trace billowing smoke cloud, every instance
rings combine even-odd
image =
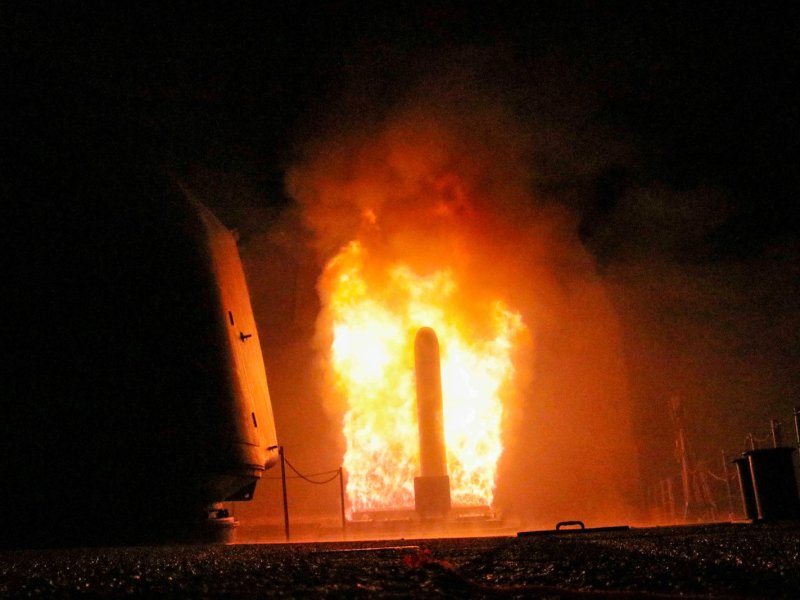
[[[796,335],[800,321],[798,299],[798,241],[776,239],[763,253],[742,257],[720,254],[714,244],[736,208],[729,190],[706,187],[677,192],[661,184],[631,185],[598,224],[589,242],[602,261],[605,286],[624,320],[624,342],[630,382],[635,401],[635,427],[649,481],[676,475],[679,467],[670,453],[675,440],[667,403],[671,396],[679,396],[684,404],[693,456],[717,473],[722,472],[721,450],[731,456],[745,449],[744,437],[749,430],[766,439],[771,417],[783,421],[783,443],[790,443],[794,436],[790,412],[796,400],[798,344]],[[726,506],[723,492],[716,490],[718,504]]]
[[[444,259],[459,270],[472,292],[498,295],[522,314],[531,338],[516,357],[517,389],[505,419],[505,452],[501,461],[496,500],[498,508],[548,527],[557,519],[631,520],[639,501],[639,486],[678,473],[667,401],[674,394],[684,398],[691,442],[698,457],[719,461],[719,450],[741,451],[743,434],[752,429],[762,435],[769,417],[787,418],[798,387],[798,247],[796,239],[777,240],[767,251],[742,258],[717,246],[740,209],[730,188],[709,185],[682,187],[660,181],[643,157],[643,144],[624,127],[603,128],[601,86],[581,80],[567,64],[551,57],[526,65],[500,51],[452,50],[417,59],[378,50],[347,67],[342,88],[325,96],[303,122],[286,185],[295,202],[277,217],[241,219],[242,250],[264,347],[279,436],[299,464],[318,471],[337,466],[344,452],[340,420],[343,407],[326,382],[325,339],[317,325],[320,301],[315,289],[325,262],[358,234],[383,261],[400,256],[421,272],[437,268]],[[298,488],[292,496],[294,505],[325,495],[310,511],[335,510],[338,498]],[[280,504],[264,485],[251,510],[254,516]]]
[[[474,301],[498,296],[522,314],[531,338],[516,355],[516,385],[504,422],[505,452],[501,461],[496,500],[498,508],[544,525],[557,520],[581,517],[595,522],[629,518],[638,498],[638,463],[631,425],[631,410],[618,320],[591,258],[578,240],[578,218],[567,205],[536,194],[537,177],[544,188],[550,172],[536,172],[536,158],[547,160],[537,143],[552,151],[550,161],[567,163],[555,138],[543,128],[541,137],[494,85],[484,85],[474,72],[457,71],[424,79],[388,109],[380,105],[381,115],[326,132],[307,146],[304,158],[288,174],[288,190],[298,201],[320,257],[326,261],[344,244],[358,237],[383,265],[400,259],[422,274],[441,268],[453,269]],[[322,322],[317,351],[324,357],[331,338]]]

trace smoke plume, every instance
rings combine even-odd
[[[537,142],[552,150],[557,145],[551,132],[538,135],[497,88],[482,82],[474,73],[461,71],[426,78],[388,108],[380,105],[380,115],[330,130],[307,145],[302,159],[288,174],[288,189],[299,204],[322,263],[352,239],[360,239],[378,266],[401,260],[421,275],[445,268],[455,272],[468,297],[465,310],[497,296],[521,314],[529,335],[514,357],[517,374],[503,426],[505,451],[501,460],[496,499],[498,508],[543,524],[572,517],[605,521],[626,516],[637,499],[637,460],[631,425],[631,411],[618,320],[592,259],[578,239],[578,217],[568,205],[537,195],[536,184],[551,175],[536,171]],[[318,356],[324,361],[331,340],[324,306],[316,338]],[[335,421],[343,407],[335,399],[327,404]],[[485,327],[475,309],[475,328]],[[330,386],[324,397],[333,398]]]
[[[719,450],[740,451],[748,429],[762,435],[769,418],[787,416],[798,385],[798,246],[796,238],[777,239],[761,253],[730,254],[731,225],[746,218],[735,190],[720,184],[666,182],[652,161],[661,149],[635,137],[631,127],[603,125],[614,120],[602,85],[580,77],[576,69],[554,54],[528,63],[501,50],[452,49],[399,58],[391,49],[373,48],[367,59],[352,60],[340,75],[342,84],[324,94],[302,122],[287,173],[287,188],[294,202],[261,233],[246,230],[241,245],[261,332],[280,439],[303,466],[321,471],[338,465],[344,452],[341,421],[345,402],[332,391],[326,361],[330,338],[316,289],[325,264],[343,245],[358,237],[379,265],[400,258],[423,275],[446,266],[457,271],[475,306],[496,296],[521,313],[529,337],[517,347],[515,387],[504,417],[504,445],[495,497],[497,508],[546,527],[561,519],[582,518],[591,521],[632,520],[642,487],[677,472],[667,401],[675,394],[683,397],[691,444],[697,457],[718,461]],[[324,502],[336,507],[335,494]]]

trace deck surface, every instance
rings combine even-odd
[[[673,597],[750,598],[800,598],[800,524],[770,525],[728,524],[530,537],[498,537],[285,544],[26,550],[0,551],[0,597],[70,596],[83,595],[94,597],[139,596],[264,598],[268,597],[530,597],[553,598],[592,597],[655,598]]]

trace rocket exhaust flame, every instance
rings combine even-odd
[[[334,419],[340,418],[350,514],[415,508],[414,479],[422,475],[414,374],[414,337],[421,327],[433,328],[439,340],[446,462],[453,509],[490,505],[504,514],[528,519],[532,527],[560,520],[565,503],[593,522],[627,515],[637,492],[638,463],[630,413],[631,399],[617,311],[592,258],[580,242],[575,214],[552,198],[533,158],[547,155],[547,138],[538,136],[492,93],[483,96],[481,84],[465,73],[465,79],[426,82],[396,106],[355,128],[337,120],[327,138],[307,144],[303,160],[289,172],[286,186],[299,203],[304,224],[324,265],[317,284],[320,302],[314,343],[322,373],[320,394]]]
[[[327,265],[320,286],[332,333],[331,362],[335,385],[348,404],[343,420],[346,443],[344,466],[348,475],[347,494],[352,512],[414,507],[414,477],[420,474],[419,442],[414,375],[414,338],[421,325],[429,325],[441,336],[441,371],[447,463],[453,505],[491,505],[498,460],[502,452],[501,429],[504,396],[515,373],[511,357],[515,338],[524,328],[521,317],[498,299],[483,306],[488,327],[478,332],[463,309],[463,293],[453,272],[445,268],[422,276],[400,262],[376,264],[364,246],[356,241],[345,246]]]

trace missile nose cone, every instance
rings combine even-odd
[[[431,359],[439,356],[439,345],[437,336],[433,329],[429,327],[423,327],[418,330],[415,339],[415,356],[424,359]]]

